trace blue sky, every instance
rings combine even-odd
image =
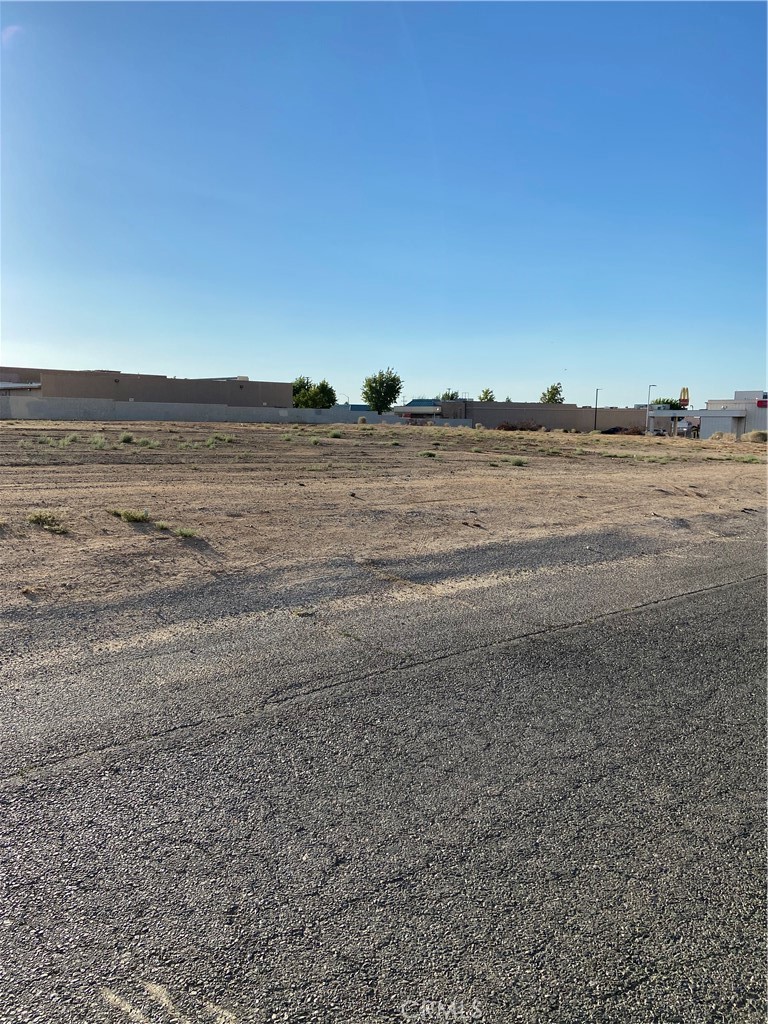
[[[198,376],[246,373],[254,379],[328,378],[341,396],[357,401],[363,376],[391,365],[403,376],[405,399],[455,388],[472,396],[488,385],[498,397],[533,402],[550,382],[562,381],[567,401],[610,405],[642,403],[651,382],[666,396],[688,385],[693,403],[764,385],[766,309],[766,7],[759,3],[153,3],[9,4],[2,5],[2,362],[8,364]]]

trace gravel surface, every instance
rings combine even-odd
[[[0,1022],[364,1022],[471,1019],[500,1022],[755,1022],[764,1020],[765,516],[752,512],[605,530],[453,551],[308,559],[306,565],[234,571],[106,601],[82,598],[11,608],[3,621],[2,847],[4,903],[0,932]]]

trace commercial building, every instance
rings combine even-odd
[[[16,367],[0,367],[0,395],[9,396],[24,394],[41,399],[96,399],[122,402],[221,405],[232,407],[257,407],[292,408],[292,387],[291,383],[251,381],[247,376],[191,379],[149,374],[125,374],[115,370],[80,371]]]
[[[666,408],[660,409],[651,405],[649,411],[649,430],[660,428],[672,432],[674,420],[683,417],[683,421],[698,421],[700,439],[707,439],[717,432],[733,435],[737,438],[754,430],[768,430],[768,392],[757,390],[735,391],[733,399],[712,399],[707,401],[705,409],[670,410]]]

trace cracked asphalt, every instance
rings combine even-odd
[[[2,864],[4,893],[0,938],[0,1022],[377,1022],[439,1018],[513,1022],[757,1022],[765,1019],[765,516],[710,517],[707,536],[666,523],[633,533],[614,530],[404,559],[308,561],[306,571],[244,571],[111,604],[84,601],[15,609],[3,618]]]

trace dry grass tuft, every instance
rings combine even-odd
[[[48,532],[56,534],[65,534],[69,532],[67,527],[63,523],[57,516],[50,512],[45,510],[38,510],[27,517],[28,524],[40,526]]]

